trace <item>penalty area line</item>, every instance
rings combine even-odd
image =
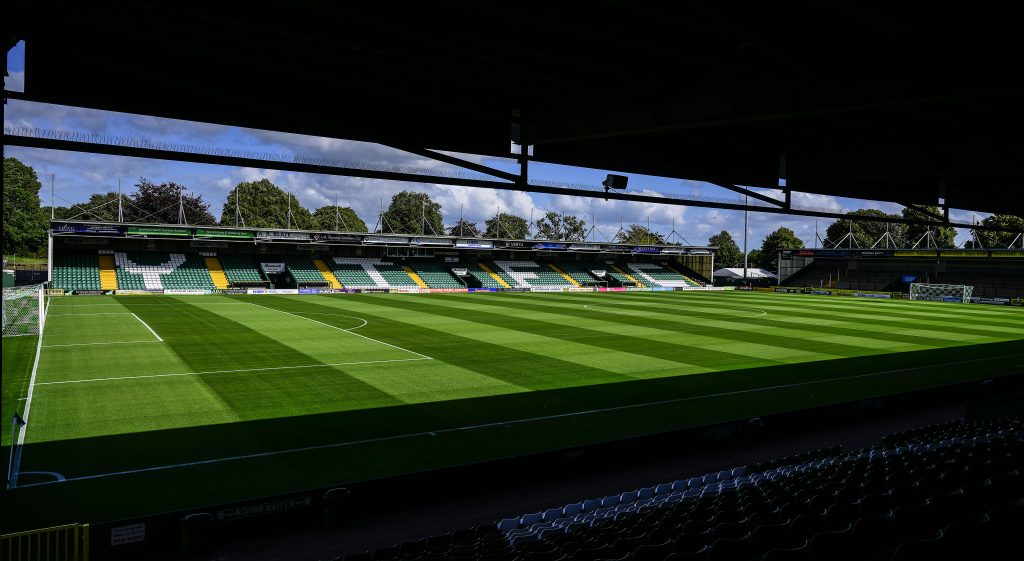
[[[338,366],[377,364],[430,360],[426,358],[408,358],[406,359],[396,359],[332,363],[305,365],[270,367],[243,369],[174,373],[141,375],[86,379],[45,382],[38,383],[35,385],[50,385],[73,384],[138,379],[187,376],[229,373],[256,372],[282,370],[320,368],[328,368]]]
[[[65,478],[66,482],[90,480],[118,476],[216,464],[226,462],[254,459],[367,444],[422,437],[435,437],[439,434],[453,433],[465,431],[506,426],[623,410],[746,394],[757,392],[849,380],[911,371],[934,367],[974,363],[1014,357],[1024,356],[1024,352],[1012,354],[938,364],[934,364],[875,372],[857,375],[739,390],[641,403],[519,419],[508,420],[428,431],[309,446],[290,449],[262,452],[141,468]],[[18,487],[29,487],[55,484],[61,481],[50,481],[27,484]]]

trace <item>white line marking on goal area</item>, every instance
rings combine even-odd
[[[433,437],[440,434],[496,427],[615,411],[653,406],[756,392],[832,382],[905,372],[940,366],[947,366],[981,362],[1004,358],[1024,356],[1024,352],[1006,355],[912,367],[841,377],[786,384],[696,396],[669,399],[651,402],[618,406],[504,421],[396,435],[344,442],[308,446],[304,447],[187,462],[67,478],[66,481],[80,481],[205,465],[234,461],[344,447],[363,444],[429,436]],[[40,482],[19,486],[28,487],[54,484],[59,482]]]
[[[43,348],[69,347],[84,346],[109,345],[124,344],[149,343],[156,343],[164,341],[162,339],[158,341],[150,340],[117,341],[111,342],[81,343],[71,344],[64,344],[44,345]]]
[[[324,368],[337,366],[360,365],[405,362],[430,360],[426,358],[407,358],[405,359],[395,359],[330,363],[306,365],[270,367],[243,369],[160,374],[127,376],[59,381],[37,383],[36,385],[52,385],[85,383],[135,379],[188,376],[214,374],[269,371],[280,370],[317,368]]]
[[[300,318],[334,329],[381,344],[421,357],[425,359],[433,360],[433,358],[423,354],[407,349],[357,333],[350,329],[342,328],[294,313],[249,302],[250,305]]]
[[[144,321],[138,316],[134,313],[130,313],[136,319],[151,332],[158,341],[163,342],[164,340]]]
[[[47,475],[52,477],[56,480],[50,483],[56,483],[65,481],[66,479],[63,475],[57,472],[43,471],[24,471],[19,473],[22,475]]]

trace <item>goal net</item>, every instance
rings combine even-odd
[[[37,335],[41,333],[45,319],[45,300],[43,284],[34,285],[8,288],[3,288],[2,307],[2,337],[8,337],[30,335]]]
[[[956,302],[969,303],[973,290],[973,286],[961,285],[916,283],[910,284],[910,300],[923,300],[947,302]]]

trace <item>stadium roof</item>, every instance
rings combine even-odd
[[[356,3],[289,2],[270,9],[233,3],[76,3],[57,6],[23,1],[8,7],[4,25],[7,44],[26,39],[26,100],[383,143],[390,146],[508,156],[513,121],[517,122],[537,161],[750,186],[777,187],[782,176],[788,188],[819,194],[934,205],[941,196],[953,208],[1023,214],[1024,109],[1019,74],[1021,47],[1013,5],[927,6],[887,2],[675,3],[667,10],[605,0],[583,4],[546,2]]]

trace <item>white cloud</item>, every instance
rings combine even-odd
[[[8,75],[4,79],[4,89],[9,91],[24,92],[25,71],[8,71]]]

